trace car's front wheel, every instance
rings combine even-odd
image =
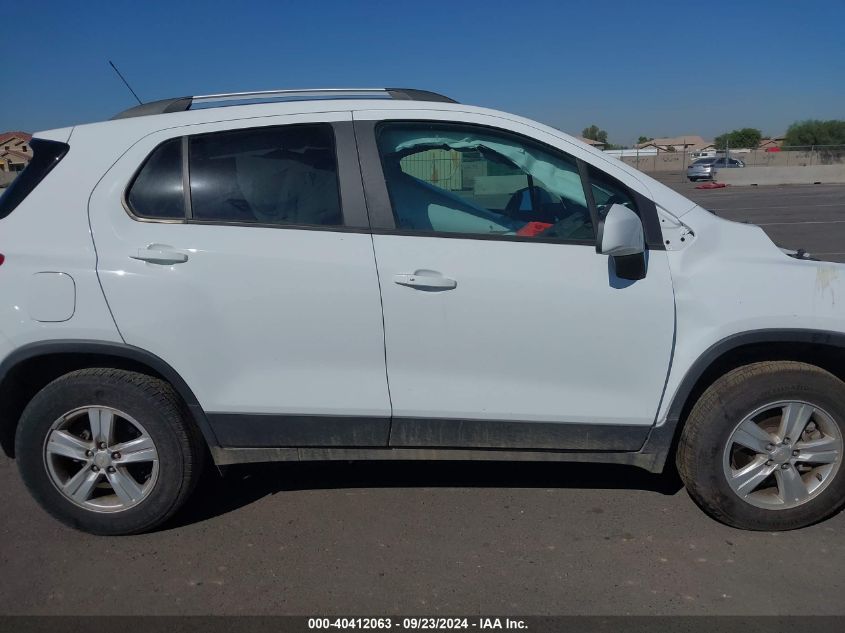
[[[193,488],[200,473],[204,452],[196,431],[186,419],[176,395],[167,383],[144,374],[114,369],[97,368],[74,371],[51,382],[32,399],[21,417],[16,436],[16,454],[22,478],[38,502],[52,515],[72,527],[97,534],[129,534],[149,530],[166,520],[180,507]]]
[[[750,364],[727,373],[707,389],[692,409],[680,439],[677,457],[678,470],[691,496],[710,515],[729,525],[753,530],[785,530],[803,527],[827,518],[845,505],[845,470],[842,466],[845,431],[845,383],[825,370],[799,362],[779,361]]]

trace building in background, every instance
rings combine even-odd
[[[30,145],[31,135],[24,132],[14,131],[10,132],[0,133],[0,187],[8,185],[18,173],[22,171],[33,157],[33,153]]]
[[[769,152],[776,151],[780,151],[785,137],[783,136],[775,136],[777,137],[766,138],[762,138],[757,149],[763,150]]]
[[[646,147],[644,148],[629,148],[604,150],[605,154],[616,157],[616,158],[629,157],[635,158],[655,156],[659,153],[656,147]]]
[[[686,152],[701,151],[713,148],[713,142],[705,141],[700,135],[691,135],[661,138],[655,138],[643,143],[636,144],[634,149],[640,149],[655,148],[659,152]]]
[[[578,136],[576,136],[577,139],[600,150],[604,150],[606,143],[599,141]]]

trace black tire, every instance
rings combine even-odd
[[[200,476],[205,457],[203,441],[195,427],[188,420],[182,404],[170,385],[153,377],[129,371],[106,368],[92,368],[71,372],[55,380],[38,392],[25,409],[17,429],[15,448],[20,473],[31,494],[48,513],[73,528],[99,535],[123,535],[148,531],[161,524],[174,514],[191,493]],[[150,493],[138,504],[118,512],[99,513],[77,505],[62,494],[50,478],[44,459],[45,441],[53,423],[68,412],[77,408],[94,405],[111,407],[130,415],[142,425],[153,441],[158,454],[158,475]]]
[[[841,465],[826,488],[800,506],[776,510],[757,507],[745,501],[732,490],[723,469],[723,457],[726,444],[737,424],[753,411],[770,403],[790,399],[807,402],[822,408],[832,417],[840,432],[840,437],[845,437],[845,383],[830,373],[816,366],[792,361],[770,361],[751,364],[732,370],[713,383],[694,405],[681,434],[676,459],[678,471],[691,497],[706,512],[718,521],[734,527],[753,530],[775,531],[796,529],[822,521],[839,511],[845,504],[845,468]]]

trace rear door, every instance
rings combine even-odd
[[[386,379],[379,290],[349,112],[288,116],[166,130],[143,138],[118,161],[94,192],[89,208],[98,257],[98,273],[110,307],[124,341],[156,354],[172,366],[192,388],[223,446],[375,446],[387,444],[390,410]]]
[[[670,361],[674,331],[673,289],[653,202],[626,183],[635,184],[622,170],[600,169],[577,159],[578,147],[566,151],[554,145],[562,141],[527,126],[481,115],[432,112],[389,114],[366,110],[354,113],[383,301],[388,374],[394,415],[390,445],[413,446],[637,450],[655,419]],[[646,277],[635,281],[619,278],[609,257],[596,253],[594,219],[615,203],[630,206],[644,219],[649,246]]]

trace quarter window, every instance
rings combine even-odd
[[[450,233],[530,237],[555,240],[593,242],[594,231],[582,181],[573,158],[516,136],[495,132],[483,127],[430,123],[386,123],[379,127],[378,144],[397,229],[426,233]]]
[[[192,218],[200,221],[295,225],[339,226],[343,224],[337,180],[337,168],[331,127],[327,125],[303,125],[243,130],[189,137],[190,153],[190,186]]]
[[[157,219],[183,219],[185,215],[182,172],[181,139],[170,139],[157,147],[149,157],[131,185],[127,199],[128,203],[134,214],[142,218]]]

